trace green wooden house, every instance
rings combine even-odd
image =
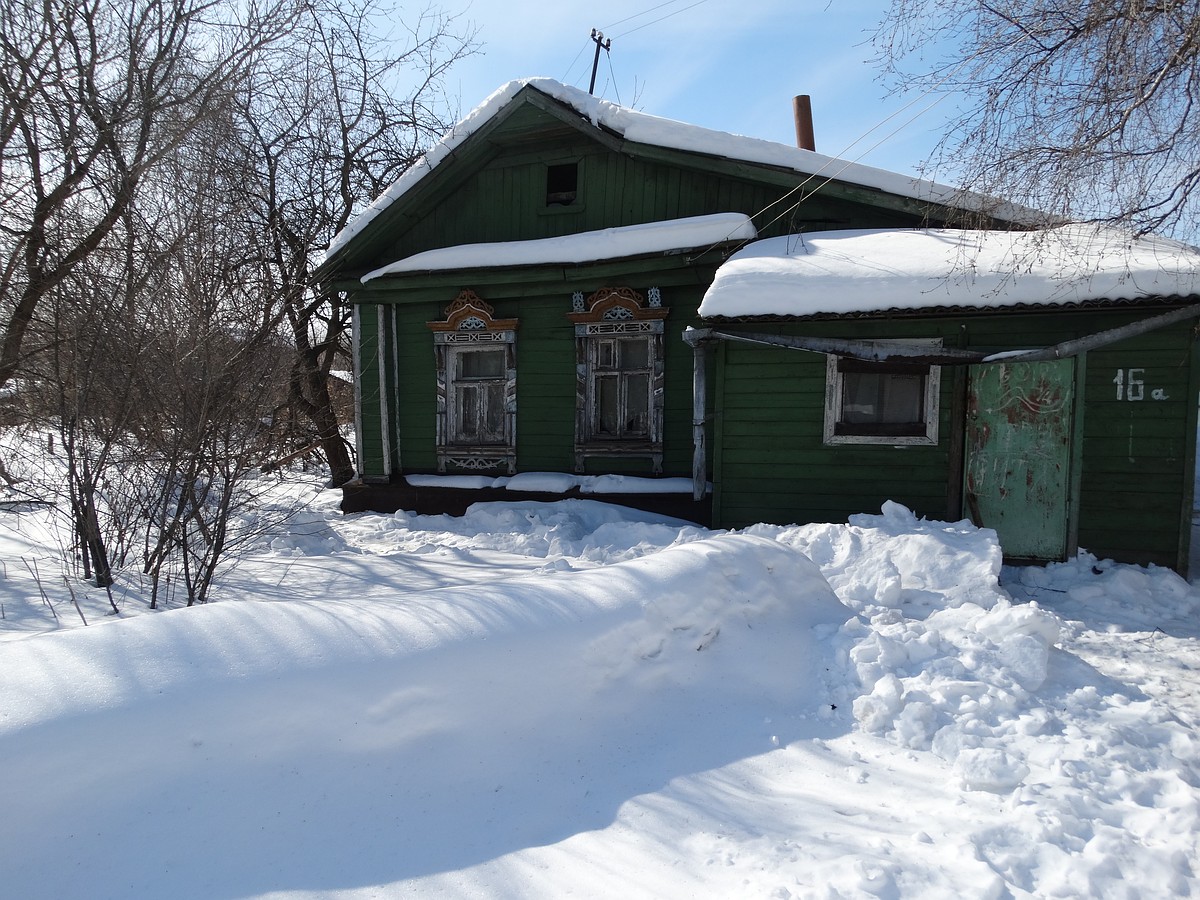
[[[507,84],[473,111],[332,243],[320,273],[327,290],[345,292],[354,301],[359,477],[344,488],[343,508],[459,512],[472,502],[588,495],[729,528],[760,522],[841,521],[894,499],[923,516],[995,526],[1010,559],[1062,559],[1079,547],[1123,560],[1187,567],[1195,444],[1194,253],[1177,245],[1125,246],[1126,256],[1051,244],[1021,249],[1008,238],[1036,222],[1029,211],[793,147],[706,130],[615,106],[547,79]],[[976,214],[989,232],[936,231],[965,210]]]
[[[1187,569],[1192,511],[1198,384],[1196,320],[1200,315],[1200,252],[1172,242],[1074,226],[1035,232],[904,230],[835,231],[759,241],[722,266],[700,310],[705,326],[688,334],[698,368],[716,371],[710,396],[698,400],[697,418],[713,415],[712,459],[705,461],[715,485],[713,521],[732,528],[756,522],[839,521],[895,500],[925,517],[954,521],[964,517],[997,530],[1007,559],[1060,561],[1081,547],[1101,557]]]
[[[1020,210],[986,209],[981,201],[936,185],[774,143],[720,133],[627,110],[546,79],[507,84],[470,114],[333,242],[319,274],[327,290],[347,293],[355,307],[359,477],[345,488],[344,509],[460,510],[475,500],[602,493],[604,499],[710,521],[710,496],[693,499],[693,371],[691,351],[682,339],[720,263],[751,238],[799,230],[939,224],[963,202],[1001,222],[1020,218]]]

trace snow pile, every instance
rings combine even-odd
[[[388,517],[372,517],[370,542],[384,542],[405,553],[423,554],[448,549],[488,550],[538,559],[559,561],[561,569],[583,564],[607,564],[632,559],[661,550],[665,546],[698,540],[712,534],[698,525],[652,513],[618,507],[593,500],[571,499],[559,501],[485,502],[472,504],[463,516],[425,515],[399,511]]]
[[[130,587],[121,616],[87,628],[65,616],[44,623],[53,632],[0,643],[0,871],[11,896],[270,897],[488,896],[634,898],[720,898],[1179,896],[1200,894],[1200,625],[1200,593],[1168,570],[1117,565],[1087,556],[1047,569],[1002,569],[994,532],[959,523],[922,521],[896,503],[844,525],[762,526],[726,535],[589,500],[475,504],[465,516],[338,515],[335,494],[315,492],[307,509],[265,533],[213,593],[226,602],[129,618],[138,596]],[[9,568],[0,584],[1,628],[27,633],[41,598]],[[0,552],[26,554],[51,548],[0,528]],[[149,849],[121,840],[132,833],[160,836]]]
[[[845,603],[861,611],[834,638],[850,674],[849,697],[858,728],[914,751],[929,751],[949,767],[952,779],[963,791],[992,793],[1006,798],[1008,822],[969,834],[976,852],[1009,886],[1041,896],[1106,895],[1111,878],[1136,880],[1147,896],[1170,896],[1195,887],[1190,853],[1180,853],[1173,836],[1200,834],[1200,742],[1172,711],[1121,684],[1100,679],[1056,646],[1070,630],[1059,616],[1034,602],[1014,604],[995,582],[1001,560],[994,533],[968,525],[919,522],[904,508],[888,503],[880,517],[856,516],[849,527],[815,526],[783,530],[778,539],[811,553]],[[1023,582],[1044,588],[1059,584],[1068,599],[1063,611],[1089,601],[1115,604],[1141,619],[1194,615],[1200,605],[1199,595],[1171,571],[1107,564],[1103,571],[1087,556],[1067,565],[1019,570]],[[1100,576],[1081,586],[1083,571]]]
[[[749,217],[739,213],[721,213],[605,229],[543,239],[459,245],[421,252],[362,275],[362,284],[387,275],[416,272],[548,264],[574,264],[610,259],[707,247],[730,241],[753,240],[757,232]]]
[[[451,475],[431,475],[413,474],[404,476],[409,486],[476,490],[493,488],[513,491],[564,494],[576,488],[583,494],[633,494],[692,493],[693,479],[684,477],[648,477],[612,474],[596,475],[580,475],[556,472],[525,472],[512,476]]]
[[[889,502],[883,506],[881,515],[853,515],[847,525],[819,524],[784,529],[760,524],[748,530],[752,533],[773,535],[816,561],[843,602],[860,611],[869,606],[902,607],[907,617],[920,619],[935,610],[970,603],[987,610],[1003,597],[998,585],[1002,556],[994,531],[978,529],[968,521],[952,523],[922,521],[900,504]]]
[[[703,317],[733,317],[751,315],[832,315],[902,309],[931,309],[961,306],[1005,307],[1020,304],[1060,305],[1100,299],[1123,300],[1157,296],[1191,296],[1200,291],[1200,250],[1154,235],[1140,236],[1093,226],[1071,225],[1039,231],[1021,232],[926,229],[842,230],[764,239],[741,249],[720,267],[698,310]]]

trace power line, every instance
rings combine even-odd
[[[638,26],[615,36],[615,39],[621,38],[640,30],[663,21],[676,15],[694,8],[708,1],[709,0],[698,0],[687,6],[670,13],[659,18]],[[649,9],[647,12],[653,11]]]
[[[824,187],[836,179],[849,167],[858,163],[861,159],[915,121],[943,100],[945,96],[939,97],[877,141],[852,160],[843,160],[843,155],[870,135],[907,110],[923,101],[978,57],[977,52],[949,71],[936,83],[900,108],[869,128],[834,157],[829,157],[826,162],[785,194],[749,217],[752,221],[805,187],[835,162],[845,163],[839,169],[761,228],[768,228],[785,216],[791,214],[803,203],[815,195]],[[703,252],[708,252],[724,241],[717,241]],[[752,239],[745,239],[738,245],[738,249],[745,246]]]
[[[605,27],[606,30],[617,26],[649,14],[677,2],[681,0],[666,0],[666,2],[661,3],[651,8],[627,17],[611,24]]]

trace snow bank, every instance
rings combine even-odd
[[[645,900],[667,897],[935,897],[1188,896],[1200,893],[1200,688],[1200,592],[1167,570],[1118,565],[1086,555],[1045,569],[1002,569],[994,532],[918,518],[897,503],[843,525],[764,526],[726,535],[589,500],[476,505],[463,517],[337,513],[335,493],[319,492],[308,509],[259,539],[217,593],[243,599],[0,642],[0,869],[6,895],[191,897],[566,896]],[[0,582],[5,628],[20,600],[12,576]],[[0,552],[37,549],[9,531],[0,530]],[[128,841],[136,834],[162,835],[149,846]]]
[[[397,604],[368,603],[332,616],[318,604],[222,604],[1,645],[0,798],[0,869],[11,896],[249,896],[272,890],[332,892],[455,870],[606,825],[622,803],[678,777],[712,769],[798,738],[802,715],[817,723],[831,709],[824,679],[830,660],[817,639],[848,616],[809,560],[774,541],[746,536],[717,536],[602,569],[520,578],[410,594]],[[160,835],[151,849],[117,853],[105,836]],[[62,839],[70,837],[70,865],[62,865]]]
[[[706,247],[731,241],[752,240],[758,235],[748,216],[738,213],[722,213],[626,226],[542,239],[460,245],[422,252],[386,265],[362,276],[363,283],[388,275],[416,272],[531,265],[573,264]]]
[[[1200,833],[1200,742],[1170,709],[1119,683],[1097,678],[1058,647],[1072,630],[1059,615],[1032,602],[1015,604],[997,582],[1001,558],[994,532],[969,525],[921,521],[897,504],[886,504],[881,516],[855,516],[847,527],[821,525],[782,529],[777,539],[811,554],[845,603],[860,612],[833,637],[848,678],[834,702],[849,702],[858,728],[911,751],[929,752],[944,762],[953,781],[965,792],[1006,796],[1009,823],[970,833],[971,847],[1011,888],[1044,896],[1107,894],[1113,879],[1136,881],[1149,897],[1187,893],[1195,878],[1189,854],[1175,850],[1172,835]],[[1024,584],[1063,592],[1063,610],[1082,602],[1135,608],[1160,620],[1194,613],[1200,606],[1200,595],[1170,571],[1100,563],[1083,554],[1074,563],[1020,571]],[[1094,584],[1078,584],[1085,570]]]
[[[720,267],[698,310],[703,317],[732,317],[750,315],[824,315],[962,306],[1006,307],[1021,304],[1060,305],[1100,299],[1125,300],[1154,296],[1190,296],[1200,291],[1200,250],[1156,236],[1137,237],[1111,229],[1074,225],[1033,232],[899,229],[829,231],[760,240],[740,250]]]
[[[584,494],[638,494],[691,493],[693,485],[692,479],[684,477],[653,478],[637,476],[609,474],[592,476],[553,472],[528,472],[510,476],[430,475],[411,474],[404,477],[410,486],[461,489],[503,489],[514,491],[563,494],[577,488]]]

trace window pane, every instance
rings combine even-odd
[[[454,439],[459,442],[475,443],[477,439],[480,407],[480,393],[477,387],[473,385],[462,385],[457,388],[456,425]]]
[[[914,424],[923,422],[924,378],[914,375],[884,375],[884,390],[881,422],[885,424]]]
[[[626,376],[626,406],[624,418],[624,436],[631,437],[644,437],[649,435],[649,376],[644,374]]]
[[[503,441],[504,433],[505,407],[504,400],[505,388],[503,383],[491,383],[486,386],[486,400],[482,414],[482,431],[481,442],[494,443]]]
[[[463,351],[457,354],[458,366],[457,379],[503,378],[506,373],[506,351],[502,349]]]
[[[619,437],[621,420],[619,396],[619,379],[615,376],[602,376],[595,379],[596,399],[597,434],[606,437]]]
[[[843,391],[841,415],[841,421],[853,424],[879,422],[878,416],[881,376],[871,374],[847,373],[842,376]]]
[[[620,368],[624,370],[648,368],[649,364],[649,342],[643,338],[633,340],[621,340],[620,345]]]
[[[506,422],[505,405],[506,382],[504,378],[505,350],[489,350],[457,353],[457,369],[461,376],[450,386],[450,398],[453,404],[449,426],[451,442],[461,444],[489,444],[504,443]],[[500,369],[500,378],[487,377],[498,365]]]
[[[597,345],[597,367],[601,369],[616,369],[617,347],[617,342],[613,340],[600,340]]]
[[[923,422],[924,377],[918,375],[874,374],[847,372],[842,375],[843,388],[841,421],[850,424],[919,424]]]

